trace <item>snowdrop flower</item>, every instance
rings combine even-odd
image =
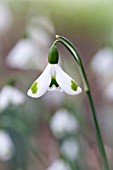
[[[9,135],[7,134],[9,133],[4,132],[6,131],[0,130],[0,160],[5,161],[7,161],[11,159],[14,154],[15,149],[14,146],[14,145]]]
[[[7,108],[9,104],[19,105],[24,103],[26,98],[24,94],[15,87],[7,85],[5,86],[4,86],[0,93],[0,110],[2,110],[6,108],[6,106]]]
[[[103,76],[107,75],[108,77],[108,72],[113,74],[113,51],[110,47],[106,47],[102,49],[97,52],[94,56],[91,62],[91,66],[93,71],[98,74],[101,75],[105,75]],[[98,64],[101,64],[101,67],[98,67]]]
[[[66,164],[62,159],[58,159],[56,160],[55,160],[47,170],[70,170],[70,166],[69,168],[68,164]]]
[[[17,43],[13,48],[8,55],[6,59],[6,63],[9,67],[19,69],[38,69],[42,68],[42,64],[36,64],[38,63],[43,63],[43,61],[36,56],[41,56],[40,50],[37,48],[36,48],[34,43],[30,39],[26,38],[27,39],[23,39],[17,42]],[[40,59],[40,62],[39,61]]]
[[[61,146],[61,153],[65,155],[68,159],[73,161],[77,159],[78,157],[79,151],[79,147],[78,142],[73,138],[68,139],[64,140],[64,141]]]
[[[51,119],[50,124],[51,129],[54,135],[58,138],[64,137],[67,134],[72,133],[76,133],[78,129],[78,122],[74,116],[65,109],[61,109],[59,110],[55,113]]]
[[[27,94],[32,97],[37,98],[42,96],[48,89],[52,90],[56,90],[63,91],[70,95],[77,95],[81,93],[82,91],[81,89],[73,79],[62,70],[58,63],[59,58],[58,51],[56,47],[57,46],[52,46],[50,49],[48,57],[48,62],[49,62],[46,68],[42,74],[41,74],[39,78],[35,80],[35,81],[32,85],[30,89],[29,89]]]

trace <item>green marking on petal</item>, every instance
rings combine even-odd
[[[51,82],[49,87],[52,87],[54,85],[57,87],[59,87],[58,82],[57,84],[56,77],[54,76],[52,76]]]
[[[38,82],[34,82],[31,87],[31,90],[33,94],[36,94],[38,90],[38,86],[37,88]]]
[[[71,81],[71,88],[73,91],[77,91],[78,86],[72,79]]]

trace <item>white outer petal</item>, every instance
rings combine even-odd
[[[59,85],[63,90],[64,91],[68,94],[71,95],[77,95],[81,93],[82,91],[82,90],[78,85],[77,91],[72,90],[71,85],[71,80],[75,81],[71,78],[71,77],[64,72],[58,64],[54,67],[56,67],[56,80]]]
[[[37,98],[42,96],[48,89],[51,81],[51,64],[48,64],[44,71],[39,77],[39,78],[34,81],[38,83],[38,89],[36,94],[33,94],[31,89],[29,89],[27,93],[29,97],[30,96],[34,98]]]

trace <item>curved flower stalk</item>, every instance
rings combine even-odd
[[[30,89],[29,89],[27,94],[32,97],[36,98],[40,97],[48,90],[59,90],[60,92],[64,91],[66,93],[70,95],[77,95],[81,93],[82,91],[82,90],[74,80],[62,70],[58,63],[59,58],[58,51],[56,47],[57,46],[52,46],[50,49],[48,56],[48,62],[49,62],[43,73],[39,76],[32,85]]]
[[[99,126],[99,125],[96,114],[95,108],[94,106],[92,97],[89,84],[87,78],[82,62],[80,56],[75,47],[69,40],[64,37],[57,35],[56,36],[57,40],[54,43],[54,45],[58,42],[62,43],[70,52],[74,58],[76,62],[82,78],[84,86],[85,91],[87,95],[90,105],[91,111],[92,111],[92,115],[94,122],[96,134],[98,145],[99,150],[102,164],[103,168],[103,170],[109,170],[109,166],[107,158],[105,151],[103,142],[101,132]]]

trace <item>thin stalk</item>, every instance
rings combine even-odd
[[[102,167],[103,165],[103,170],[109,170],[109,166],[106,154],[104,147],[104,146],[101,133],[99,126],[98,120],[97,118],[95,109],[91,93],[89,83],[83,66],[80,56],[75,47],[71,42],[64,37],[58,35],[56,36],[57,40],[56,42],[55,40],[55,45],[58,42],[62,43],[70,52],[74,58],[78,66],[83,82],[85,91],[87,95],[89,101],[91,112],[92,110],[92,115],[95,127],[95,130],[97,139],[98,147],[101,159]]]
[[[103,167],[104,170],[109,170],[109,166],[107,158],[105,151],[103,142],[101,132],[99,126],[99,125],[96,114],[93,102],[92,96],[90,90],[86,92],[87,94],[88,99],[90,104],[90,108],[91,108],[93,114],[92,114],[95,126],[96,131],[96,135],[98,143],[99,153],[100,151],[101,160]]]

